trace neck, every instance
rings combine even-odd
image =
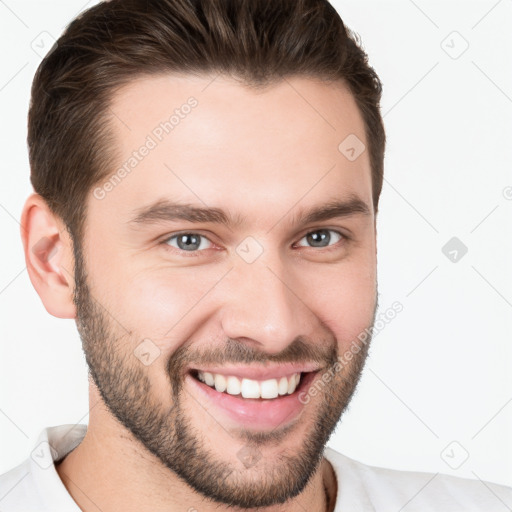
[[[174,510],[181,510],[185,502],[189,508],[209,512],[230,512],[246,510],[234,508],[211,501],[207,501],[169,469],[164,466],[154,455],[146,450],[132,437],[130,432],[120,426],[100,400],[91,411],[87,433],[81,444],[56,465],[56,469],[70,495],[84,512],[97,512],[98,508],[105,512],[113,512],[121,509],[125,512],[134,512],[143,509],[150,509],[154,512]],[[329,462],[325,458],[301,494],[286,502],[286,511],[301,512],[305,510],[317,512],[332,511],[334,507],[336,478]],[[258,512],[282,512],[283,505],[279,505],[258,509]]]

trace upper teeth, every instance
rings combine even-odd
[[[215,387],[218,392],[227,392],[228,394],[237,395],[241,393],[242,397],[247,398],[257,398],[270,399],[275,398],[279,395],[290,394],[294,392],[300,381],[300,373],[295,373],[287,377],[282,377],[279,379],[271,379],[263,381],[258,381],[246,378],[240,379],[234,376],[227,376],[208,372],[198,371],[198,379],[211,387]]]

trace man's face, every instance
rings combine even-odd
[[[369,342],[361,343],[357,336],[373,325],[377,304],[375,227],[368,150],[355,159],[337,149],[342,141],[355,135],[366,145],[363,122],[352,96],[342,85],[328,85],[303,78],[291,78],[257,93],[227,79],[165,76],[139,79],[117,93],[111,107],[117,165],[111,174],[124,167],[109,184],[102,182],[90,192],[85,233],[76,268],[77,322],[91,374],[105,405],[138,442],[197,491],[219,502],[246,508],[281,503],[299,494],[318,467],[325,445],[349,401],[363,367]],[[356,211],[349,215],[304,220],[304,214],[334,203],[357,199],[367,204],[368,214]],[[196,215],[188,220],[164,207],[164,201],[223,211],[232,222],[227,225],[217,211],[215,216]],[[301,374],[299,385],[293,392],[295,373]],[[208,371],[203,383],[197,370]],[[228,389],[222,393],[224,375]],[[160,208],[146,209],[159,202]]]

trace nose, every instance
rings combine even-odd
[[[223,282],[221,294],[224,297],[221,314],[223,334],[229,338],[249,343],[260,350],[272,354],[276,354],[284,350],[298,336],[310,336],[314,321],[311,310],[306,305],[307,297],[301,297],[294,289],[300,289],[299,283],[294,281],[293,272],[286,272],[280,259],[261,258],[250,264],[243,261],[236,261],[232,270]]]

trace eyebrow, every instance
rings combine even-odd
[[[174,202],[167,199],[161,199],[151,204],[134,210],[135,215],[128,224],[149,224],[168,221],[181,220],[193,223],[207,223],[222,224],[230,228],[234,228],[243,224],[245,219],[241,216],[233,216],[221,208],[211,207],[201,207],[183,203]],[[303,225],[338,218],[344,218],[356,215],[371,216],[372,211],[365,201],[352,194],[347,200],[336,199],[331,200],[323,204],[306,210],[300,209],[291,219],[291,224]]]

